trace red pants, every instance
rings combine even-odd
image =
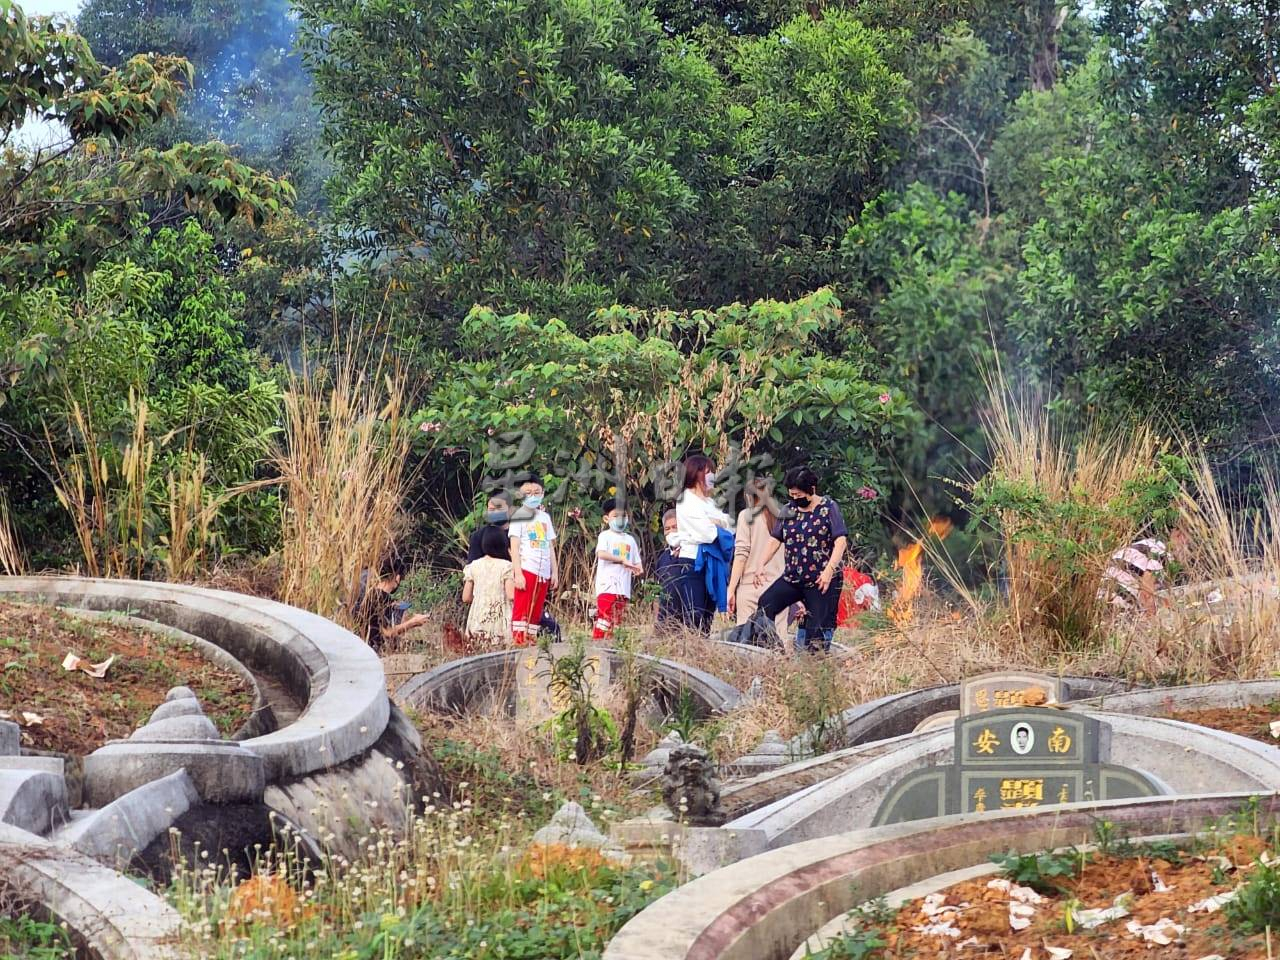
[[[628,601],[627,597],[614,594],[599,594],[597,600],[597,612],[592,635],[593,640],[600,640],[611,636],[613,628],[620,623],[625,613]]]
[[[529,642],[530,637],[536,637],[549,587],[549,580],[538,577],[527,571],[523,571],[524,588],[515,590],[512,613],[512,636],[516,645],[522,646]]]

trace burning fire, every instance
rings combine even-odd
[[[899,550],[895,568],[903,571],[902,583],[888,612],[889,618],[899,625],[904,625],[912,620],[914,601],[923,586],[923,553],[925,541],[932,535],[942,540],[951,532],[952,523],[947,517],[933,517],[925,533],[918,541]]]

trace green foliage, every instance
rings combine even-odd
[[[982,450],[981,433],[973,411],[987,398],[983,375],[996,359],[992,318],[1003,312],[1011,271],[1001,262],[999,237],[989,236],[989,226],[967,208],[960,194],[941,196],[919,183],[900,193],[883,193],[864,210],[859,222],[848,230],[841,245],[850,279],[843,287],[852,311],[868,317],[868,338],[881,348],[884,378],[898,386],[918,408],[929,413],[929,421],[901,437],[893,446],[903,476],[889,497],[898,522],[914,521],[922,508],[937,514],[950,499],[930,484],[930,477],[970,475],[978,470]]]
[[[1073,876],[1081,865],[1081,857],[1074,852],[1064,853],[1017,854],[1011,851],[1009,853],[992,855],[990,860],[999,867],[1002,875],[1014,882],[1031,888],[1044,895],[1057,895],[1067,891],[1059,879]]]
[[[0,918],[0,955],[18,960],[61,960],[74,954],[74,946],[67,930],[57,923],[38,920],[29,914],[21,916]]]
[[[1280,927],[1280,866],[1259,861],[1252,867],[1247,879],[1239,889],[1236,897],[1224,906],[1224,915],[1231,928],[1245,934],[1263,933]]]
[[[368,926],[383,933],[383,941],[374,940],[374,949],[386,946],[387,954],[379,950],[376,956],[430,957],[434,960],[478,960],[483,957],[544,958],[548,960],[599,960],[608,941],[631,917],[675,886],[674,876],[655,872],[650,864],[627,868],[600,866],[587,869],[553,866],[544,877],[518,880],[508,889],[502,903],[463,915],[427,904],[402,920],[392,914],[366,917]],[[356,933],[350,937],[353,949],[370,938]]]
[[[430,264],[431,280],[452,310],[464,311],[476,302],[528,307],[539,314],[582,313],[617,300],[651,305],[689,297],[687,261],[696,255],[717,205],[720,186],[734,170],[729,151],[734,132],[722,104],[719,77],[694,46],[665,37],[648,9],[616,0],[586,6],[559,0],[526,0],[496,7],[471,0],[397,1],[370,6],[319,0],[301,0],[302,46],[313,73],[338,174],[332,182],[335,213],[379,248],[416,253]]]
[[[533,822],[541,822],[550,818],[564,800],[526,771],[508,769],[502,756],[496,752],[477,748],[467,743],[446,737],[433,739],[432,753],[440,765],[444,782],[455,788],[455,795],[443,798],[450,802],[470,799],[474,807],[483,810],[508,812],[512,816],[523,815]]]
[[[195,3],[191,0],[86,0],[76,17],[76,26],[105,65],[117,66],[142,53],[157,52],[184,57],[192,66],[191,90],[180,113],[147,133],[147,140],[158,146],[215,139],[233,145],[237,156],[256,168],[286,175],[298,193],[298,207],[310,211],[320,202],[324,176],[328,173],[319,138],[319,113],[311,101],[311,85],[294,47],[294,21],[286,0],[271,0],[249,4],[228,0]]]
[[[815,953],[806,951],[806,956],[821,960],[876,960],[886,955],[882,952],[889,946],[884,929],[894,921],[896,911],[889,907],[884,898],[880,897],[860,905],[848,913],[847,918],[853,924],[833,939],[821,950]]]
[[[855,531],[871,526],[872,510],[857,511],[856,489],[879,486],[886,473],[875,452],[911,423],[911,410],[894,389],[871,378],[865,346],[851,346],[839,359],[821,354],[819,345],[833,337],[857,338],[845,324],[836,297],[824,289],[794,303],[763,302],[708,311],[652,313],[616,308],[598,313],[588,325],[602,332],[583,337],[558,319],[542,323],[525,314],[500,317],[485,308],[471,312],[461,330],[461,346],[468,359],[450,364],[419,414],[434,456],[457,461],[464,450],[475,473],[487,468],[501,478],[504,468],[573,477],[570,505],[586,506],[622,476],[633,504],[646,506],[674,498],[666,465],[692,448],[715,452],[724,468],[758,454],[789,465],[796,449],[805,450],[824,478],[824,491],[840,500]]]
[[[738,95],[748,110],[743,140],[752,169],[763,182],[762,188],[785,212],[785,225],[774,229],[822,235],[848,211],[857,208],[888,165],[895,160],[912,123],[907,80],[885,62],[894,52],[889,34],[867,28],[851,14],[834,9],[817,22],[807,15],[795,18],[767,36],[743,44],[731,65],[741,81]]]
[[[786,676],[782,694],[793,726],[801,731],[803,747],[809,755],[818,756],[845,746],[845,731],[841,713],[845,706],[837,668],[831,659],[823,657],[803,664],[801,668]]]
[[[1181,129],[1183,111],[1143,83],[1144,95],[1114,96],[1115,67],[1103,49],[1053,92],[1025,96],[996,144],[995,177],[1014,214],[1025,222],[1017,305],[1009,317],[1009,330],[1036,370],[1062,391],[1061,401],[1119,420],[1165,415],[1197,437],[1217,442],[1238,438],[1275,399],[1277,383],[1266,358],[1275,340],[1277,258],[1274,240],[1280,209],[1263,185],[1250,192],[1244,168],[1257,162],[1251,149],[1232,154],[1222,148],[1235,141],[1219,126],[1213,148],[1170,132]]]

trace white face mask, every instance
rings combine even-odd
[[[704,481],[707,488],[711,490],[714,486],[716,478],[716,474],[713,472],[709,472],[705,474]]]
[[[665,534],[665,539],[668,545],[674,547],[678,545],[679,541],[679,535],[677,531],[673,531]]]

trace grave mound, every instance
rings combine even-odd
[[[47,606],[0,602],[0,718],[13,720],[21,726],[23,748],[83,757],[109,741],[127,738],[163,702],[169,689],[183,684],[197,691],[206,713],[221,735],[230,736],[252,713],[254,693],[242,676],[206,657],[200,650],[160,633],[108,619],[88,618]],[[80,669],[63,669],[68,654],[75,654],[90,668],[111,660],[103,676],[97,677]]]

